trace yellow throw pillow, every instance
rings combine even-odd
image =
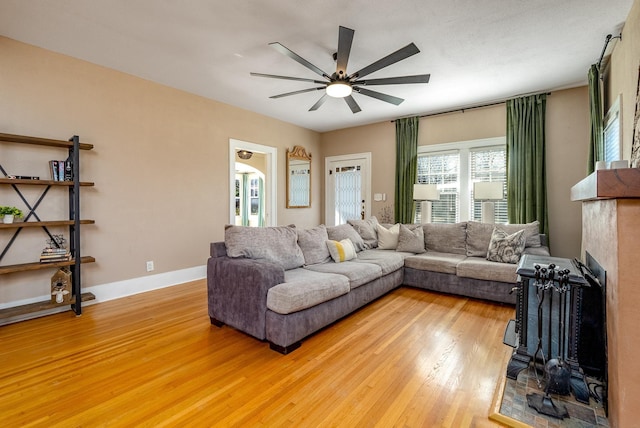
[[[354,245],[350,239],[347,238],[340,241],[328,240],[327,245],[329,252],[332,258],[336,263],[340,263],[356,258],[356,253]]]

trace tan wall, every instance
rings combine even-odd
[[[622,127],[623,149],[623,159],[630,159],[633,136],[633,124],[636,101],[636,95],[640,70],[640,0],[635,0],[630,12],[627,18],[623,29],[622,40],[617,41],[611,56],[609,66],[605,76],[605,113],[612,104],[618,95],[622,93]]]
[[[585,176],[588,138],[588,94],[586,86],[574,89],[555,92],[547,99],[547,173],[551,250],[553,255],[560,257],[574,257],[580,255],[581,229],[581,218],[580,205],[569,201],[570,188]],[[332,156],[372,151],[372,193],[387,193],[386,202],[372,202],[372,214],[380,217],[384,208],[393,212],[395,165],[395,125],[389,122],[335,131],[322,134],[323,155]],[[504,136],[506,128],[506,108],[504,104],[494,106],[422,118],[419,129],[419,145],[428,145]]]
[[[209,242],[223,239],[223,227],[229,220],[229,138],[278,148],[278,223],[311,226],[321,222],[319,203],[308,209],[289,210],[285,208],[285,151],[298,143],[315,155],[320,152],[320,135],[312,131],[52,52],[0,37],[0,132],[63,139],[76,134],[96,147],[91,153],[83,153],[82,179],[96,182],[95,188],[83,190],[82,207],[83,217],[96,219],[96,226],[84,226],[83,253],[96,257],[97,263],[84,266],[83,275],[84,287],[146,276],[145,260],[155,261],[155,274],[204,265],[209,254]],[[2,144],[0,148],[0,162],[11,171],[22,174],[47,176],[46,160],[62,156],[61,152],[44,154],[21,146]],[[0,277],[0,304],[47,294],[49,271],[43,278],[28,274],[13,274]],[[36,260],[45,242],[45,234],[36,230],[23,233],[2,264],[21,258],[23,262]],[[6,186],[1,186],[0,201],[14,198],[12,190]],[[314,181],[319,180],[321,156],[314,156]],[[320,201],[320,186],[314,186],[313,201]],[[49,203],[55,213],[63,203]],[[3,232],[0,237],[6,243],[8,234]]]

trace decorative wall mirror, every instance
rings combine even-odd
[[[287,149],[287,178],[286,182],[287,198],[286,208],[307,208],[311,206],[311,154],[307,154],[306,150],[302,147],[296,145],[291,151]]]

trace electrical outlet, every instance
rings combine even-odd
[[[154,262],[152,261],[147,261],[146,264],[146,268],[147,272],[150,272],[154,270]]]

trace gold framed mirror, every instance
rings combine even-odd
[[[295,145],[291,151],[287,149],[286,156],[286,169],[287,173],[286,188],[287,199],[286,208],[307,208],[311,207],[311,154],[307,154],[306,150],[303,147]]]

